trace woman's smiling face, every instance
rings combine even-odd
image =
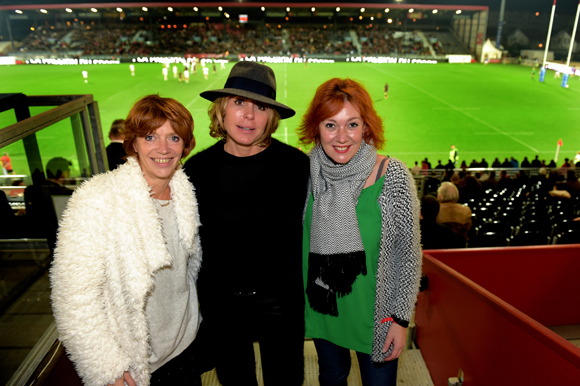
[[[151,187],[155,181],[171,179],[181,159],[184,148],[184,142],[182,138],[175,133],[169,121],[166,121],[162,126],[144,137],[137,137],[132,145],[138,156],[138,160],[145,178]]]
[[[351,160],[358,151],[362,143],[365,130],[364,123],[359,111],[347,100],[340,111],[335,115],[320,122],[319,127],[321,145],[327,155],[335,162],[339,164],[345,164]]]

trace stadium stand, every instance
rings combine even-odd
[[[473,227],[469,234],[468,248],[580,243],[580,222],[573,219],[580,219],[580,197],[575,192],[576,174],[573,169],[561,168],[552,170],[548,173],[541,173],[535,168],[518,169],[505,171],[504,183],[493,188],[484,188],[481,184],[481,180],[489,176],[488,171],[494,169],[474,169],[473,171],[479,178],[472,176],[470,169],[455,169],[455,178],[446,178],[443,171],[439,169],[428,170],[429,176],[414,175],[417,185],[428,186],[421,193],[428,194],[436,191],[440,183],[446,180],[456,181],[460,194],[459,202],[468,206],[472,211]],[[423,182],[429,181],[428,185]]]
[[[88,56],[101,55],[120,55],[127,56],[150,55],[221,54],[227,51],[233,54],[268,54],[272,55],[295,54],[339,55],[350,54],[375,55],[401,55],[441,57],[447,54],[464,54],[469,52],[450,32],[395,31],[385,26],[357,26],[352,28],[345,26],[332,30],[323,25],[288,25],[280,28],[267,24],[262,28],[258,28],[254,25],[232,25],[219,22],[207,22],[205,23],[192,23],[183,28],[155,28],[138,24],[100,24],[89,26],[90,29],[83,30],[71,25],[41,26],[26,37],[19,48],[20,52],[35,53],[39,55],[46,53],[69,53]]]

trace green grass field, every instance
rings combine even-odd
[[[317,86],[331,77],[350,77],[361,81],[367,88],[375,102],[375,107],[385,121],[387,144],[383,153],[400,158],[410,166],[417,160],[428,157],[434,167],[438,159],[446,161],[450,145],[454,143],[458,147],[461,160],[469,161],[484,157],[491,163],[495,157],[503,158],[513,156],[521,161],[525,155],[531,160],[536,154],[548,161],[554,158],[558,140],[564,140],[558,163],[563,162],[564,157],[572,158],[580,148],[580,82],[578,77],[570,78],[568,90],[560,87],[560,79],[554,79],[552,71],[548,71],[544,84],[530,78],[531,69],[522,65],[438,64],[434,65],[338,63],[334,64],[311,64],[305,69],[302,64],[272,64],[278,83],[278,100],[297,110],[296,117],[282,121],[275,137],[292,145],[298,145],[295,130]],[[125,118],[132,104],[142,96],[153,93],[177,99],[190,110],[195,120],[196,152],[211,146],[216,141],[208,135],[207,101],[198,96],[201,91],[223,87],[232,64],[205,79],[200,72],[191,76],[190,84],[180,83],[170,75],[168,81],[163,81],[162,64],[136,64],[136,76],[131,76],[128,64],[114,65],[66,66],[31,65],[0,66],[0,93],[22,92],[28,95],[92,94],[99,105],[104,138],[113,119]],[[41,131],[37,135],[44,163],[54,156],[76,158],[69,121]],[[1,150],[10,153],[16,173],[29,174],[22,144],[18,142]],[[0,128],[15,123],[13,112],[0,113]],[[389,99],[383,98],[383,84],[389,82]],[[90,74],[86,85],[81,73],[84,69]],[[34,108],[31,113],[36,114],[47,108]]]

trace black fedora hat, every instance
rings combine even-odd
[[[267,104],[279,112],[281,119],[289,118],[295,115],[295,111],[289,107],[276,101],[276,82],[273,70],[268,66],[249,61],[242,61],[237,63],[233,66],[223,89],[203,91],[200,96],[212,102],[217,98],[230,95],[240,96]]]

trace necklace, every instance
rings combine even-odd
[[[165,207],[169,205],[171,202],[169,199],[167,202],[163,204],[159,201],[161,200],[155,199],[154,199],[161,207]]]

